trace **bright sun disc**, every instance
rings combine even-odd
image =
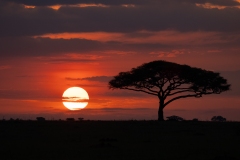
[[[88,94],[83,88],[77,87],[71,87],[66,90],[65,91],[62,96],[63,104],[64,106],[70,110],[79,110],[85,108],[88,104],[89,98]]]

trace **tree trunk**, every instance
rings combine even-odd
[[[164,121],[163,109],[164,107],[164,102],[160,100],[159,104],[158,117],[158,121]]]

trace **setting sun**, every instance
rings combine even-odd
[[[64,91],[63,96],[62,94],[63,105],[70,110],[79,110],[85,108],[88,104],[89,97],[87,92],[82,88],[78,87],[72,87],[68,88],[68,89]]]

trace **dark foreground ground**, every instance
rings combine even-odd
[[[30,160],[83,160],[87,159],[106,160],[170,160],[231,160],[240,159],[240,123],[234,122],[168,122],[146,121],[78,121],[74,122],[60,121],[48,121],[44,122],[30,121],[0,121],[0,160],[6,160],[10,159],[15,160],[19,159]]]

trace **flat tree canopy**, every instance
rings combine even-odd
[[[187,65],[183,65],[165,61],[160,60],[147,63],[141,65],[136,68],[132,68],[131,71],[125,72],[121,72],[116,76],[109,82],[109,89],[123,89],[142,92],[159,97],[159,103],[158,120],[163,120],[163,109],[170,103],[181,98],[194,97],[198,98],[204,95],[213,94],[219,94],[225,91],[229,90],[230,86],[227,82],[227,80],[220,76],[220,74],[215,72],[209,71],[199,68],[191,67]]]

